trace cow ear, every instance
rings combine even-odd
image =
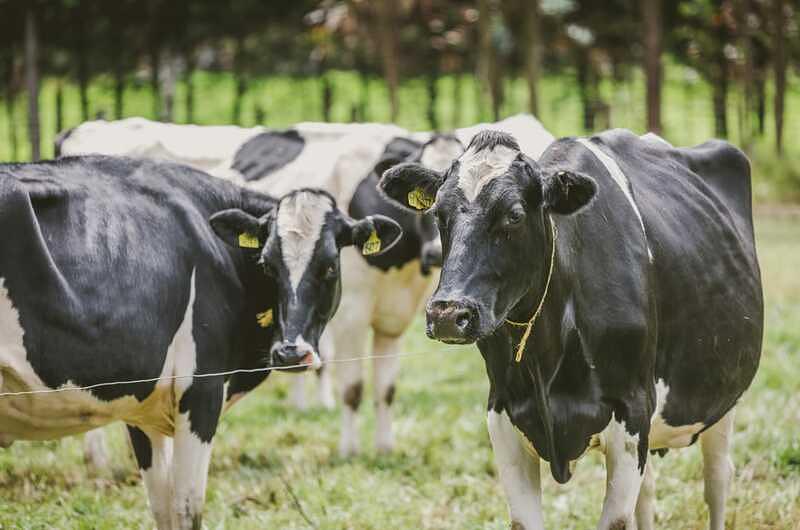
[[[589,176],[579,173],[568,171],[558,171],[553,174],[544,177],[542,182],[543,206],[550,211],[557,214],[568,215],[575,213],[590,203],[596,194],[597,189],[595,181]]]
[[[379,190],[383,192],[389,199],[403,207],[415,211],[427,211],[433,204],[439,188],[445,179],[443,174],[417,163],[402,163],[385,171],[378,185]]]
[[[247,250],[258,250],[262,248],[268,234],[269,214],[260,219],[239,209],[228,209],[216,213],[208,219],[217,236],[229,245]]]
[[[395,155],[384,155],[376,164],[374,168],[375,173],[377,174],[379,178],[389,169],[403,162],[403,159]]]
[[[360,247],[363,256],[378,256],[384,254],[398,243],[403,233],[401,226],[393,219],[380,215],[372,215],[357,221],[348,218],[337,240],[340,247],[352,245]]]

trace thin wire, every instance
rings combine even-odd
[[[52,389],[11,392],[0,393],[0,398],[18,396],[57,393],[71,391],[84,391],[103,387],[176,380],[190,378],[205,378],[225,376],[243,373],[250,373],[269,372],[275,370],[285,370],[297,368],[310,368],[309,364],[299,364],[279,367],[275,366],[247,369],[237,369],[226,371],[209,373],[172,375],[144,379],[120,381],[106,382],[80,387],[64,387]],[[396,354],[374,355],[341,359],[332,359],[321,361],[321,365],[337,363],[352,362],[371,359],[396,358],[422,354],[427,352],[409,352]],[[443,349],[444,352],[459,351],[456,349]]]

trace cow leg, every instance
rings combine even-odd
[[[613,418],[603,433],[605,444],[607,474],[606,491],[600,523],[598,527],[601,530],[636,530],[634,515],[644,474],[639,469],[639,444],[640,436],[647,437],[647,432],[632,436],[626,429],[626,425]]]
[[[512,424],[505,412],[500,413],[490,410],[487,417],[488,430],[501,483],[507,499],[509,515],[513,530],[542,530],[544,525],[542,512],[539,457],[527,448],[518,430]]]
[[[374,337],[373,356],[373,383],[374,399],[376,410],[376,424],[375,443],[378,453],[390,453],[394,446],[394,438],[392,428],[391,406],[395,395],[395,382],[399,368],[399,360],[396,356],[399,350],[400,341],[399,337],[390,337],[376,332]]]
[[[655,482],[652,459],[648,459],[645,469],[645,472],[640,490],[635,512],[638,530],[654,530],[655,500]]]
[[[713,530],[724,530],[725,522],[725,506],[734,470],[733,462],[730,457],[730,449],[735,411],[731,410],[723,418],[700,435],[700,442],[703,456],[704,474],[704,492],[705,500],[709,508],[710,521],[709,528]]]
[[[339,449],[341,457],[347,457],[357,455],[360,449],[357,413],[363,399],[363,384],[362,361],[356,359],[364,355],[367,327],[353,327],[347,336],[337,337],[336,351],[337,359],[337,377],[339,385],[342,404],[342,426]]]
[[[212,448],[212,443],[221,411],[223,398],[223,384],[207,380],[195,380],[181,398],[178,413],[175,420],[173,471],[173,526],[175,530],[193,529],[198,530],[202,527],[202,511],[204,503],[208,471]]]
[[[320,405],[327,410],[333,410],[336,404],[333,385],[332,372],[328,363],[335,358],[335,353],[334,342],[330,331],[325,330],[322,334],[320,341],[320,357],[323,364],[316,372],[318,378],[317,395]]]
[[[83,443],[84,461],[90,474],[96,476],[103,474],[109,468],[104,431],[99,428],[85,433]]]
[[[128,434],[148,496],[150,508],[159,530],[168,530],[172,528],[171,508],[172,490],[171,470],[172,458],[172,438],[150,431],[146,432],[134,426],[127,425]]]

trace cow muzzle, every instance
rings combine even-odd
[[[429,338],[435,339],[450,344],[468,344],[477,341],[478,313],[473,303],[466,300],[432,300],[427,306],[427,327],[426,332]]]
[[[272,361],[272,365],[276,367],[287,371],[300,372],[304,371],[309,368],[319,368],[321,365],[321,361],[315,349],[309,343],[301,342],[296,343],[283,341],[285,342],[274,344],[271,349]]]

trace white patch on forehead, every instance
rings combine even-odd
[[[279,206],[277,218],[277,234],[280,239],[283,261],[288,271],[292,289],[296,291],[302,277],[311,260],[317,242],[324,224],[326,214],[334,209],[331,199],[325,195],[309,192],[299,192],[282,200]]]
[[[478,150],[471,146],[459,159],[460,165],[458,179],[458,185],[470,202],[474,201],[484,186],[493,179],[507,172],[511,164],[519,152],[507,146],[498,145],[491,149],[487,148]]]
[[[629,181],[620,168],[616,161],[601,150],[598,146],[587,139],[578,137],[577,141],[592,152],[606,168],[627,199],[634,211],[642,228],[645,239],[645,244],[650,262],[653,262],[653,256],[647,240],[647,236],[646,231],[640,211],[634,200],[632,195]]]
[[[440,172],[444,171],[449,168],[453,160],[459,157],[464,151],[462,144],[453,138],[439,137],[423,147],[423,151],[419,162],[426,167],[434,170]]]

